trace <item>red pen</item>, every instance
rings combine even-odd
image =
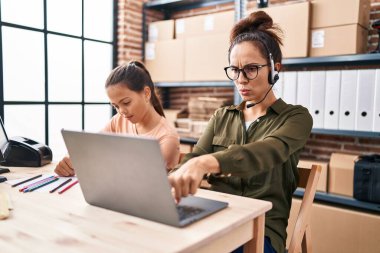
[[[75,181],[57,193],[61,194],[65,192],[65,191],[69,189],[73,186],[78,183],[78,180]]]

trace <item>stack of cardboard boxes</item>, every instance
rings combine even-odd
[[[154,22],[149,25],[149,39],[145,46],[145,63],[155,82],[206,81],[227,81],[223,68],[228,65],[228,60],[227,55],[229,44],[229,33],[234,23],[234,11],[229,11],[206,15],[202,15],[174,20],[170,20]]]
[[[232,104],[231,103],[230,99],[211,97],[190,97],[188,104],[188,110],[189,114],[187,119],[177,119],[175,123],[177,130],[181,136],[191,137],[195,138],[199,138],[202,134],[207,126],[209,120],[217,109],[226,105]]]
[[[311,11],[310,2],[306,1],[303,2],[287,4],[275,5],[267,8],[259,9],[254,9],[248,10],[248,14],[255,11],[262,10],[272,17],[275,24],[279,25],[279,26],[283,32],[283,45],[281,49],[283,54],[283,57],[287,58],[300,57],[308,57],[309,30],[310,24],[309,20]]]
[[[165,20],[163,21],[154,22],[149,25],[149,30],[148,41],[145,45],[145,64],[151,75],[154,82],[160,82],[164,81],[169,82],[183,81],[184,75],[183,63],[184,55],[184,40],[174,40],[174,20]]]
[[[367,41],[369,21],[370,0],[313,0],[311,1],[301,1],[294,3],[274,5],[267,8],[260,9],[254,8],[248,11],[249,14],[254,11],[263,10],[269,14],[273,19],[275,23],[279,24],[284,33],[284,44],[282,48],[284,58],[301,57],[309,57],[340,55],[365,53],[367,48]]]
[[[312,0],[312,7],[311,32],[310,57],[320,56],[339,55],[365,53],[367,48],[367,41],[369,21],[370,4],[370,0],[336,0],[332,1],[328,0]]]
[[[191,97],[188,102],[189,118],[195,120],[201,120],[208,121],[216,110],[221,107],[224,106],[228,105],[232,102],[229,99],[212,97]]]

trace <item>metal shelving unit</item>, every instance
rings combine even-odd
[[[283,59],[283,66],[291,68],[296,67],[319,67],[342,66],[368,66],[373,65],[380,66],[380,54],[357,54],[355,55],[344,55],[334,56],[316,57],[294,58]]]
[[[218,4],[222,4],[234,2],[234,0],[155,0],[157,1],[148,2],[144,4],[144,8],[147,9],[151,9],[172,13],[178,11],[204,7],[211,6]]]
[[[313,128],[312,131],[312,133],[316,134],[335,135],[358,137],[378,138],[380,138],[380,132],[371,132],[363,131],[345,130],[325,129]]]
[[[219,82],[161,82],[155,83],[155,86],[158,87],[168,88],[173,87],[234,87],[234,86],[233,82],[229,81],[221,81]]]
[[[154,0],[156,1],[147,2],[143,4],[142,21],[142,32],[143,36],[142,45],[143,52],[142,53],[144,60],[145,54],[145,43],[147,40],[146,17],[147,10],[155,10],[160,11],[164,13],[164,18],[169,19],[172,13],[179,11],[189,10],[191,9],[204,7],[222,4],[231,3],[236,0]]]
[[[342,207],[346,208],[348,207],[351,209],[363,211],[371,213],[380,214],[380,204],[373,203],[361,201],[355,199],[351,197],[348,197],[334,194],[321,192],[317,192],[314,199],[316,202],[324,204],[331,204],[338,207]],[[298,198],[302,198],[304,193],[304,189],[297,189],[293,195],[294,196]]]

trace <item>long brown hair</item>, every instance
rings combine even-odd
[[[272,19],[266,12],[262,11],[258,11],[250,14],[250,15],[236,23],[232,29],[230,35],[230,46],[228,56],[228,60],[230,60],[230,53],[234,46],[240,43],[245,41],[249,41],[253,43],[257,47],[258,47],[262,55],[269,60],[269,53],[271,53],[273,57],[274,63],[281,63],[282,59],[282,53],[280,47],[282,44],[282,31],[279,26],[273,23]]]
[[[127,64],[119,66],[112,70],[106,81],[105,88],[106,88],[112,85],[119,84],[123,84],[129,89],[136,92],[142,92],[145,86],[149,87],[151,91],[150,101],[154,108],[157,113],[162,116],[165,117],[162,105],[156,93],[154,84],[148,71],[145,67],[144,64],[138,61],[131,61]]]

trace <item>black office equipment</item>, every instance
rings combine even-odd
[[[0,183],[7,181],[7,178],[2,176],[0,176]]]
[[[7,168],[0,168],[0,174],[7,173],[9,173],[11,171]]]
[[[0,164],[7,166],[32,167],[39,167],[49,163],[52,161],[52,151],[47,145],[39,143],[33,140],[23,137],[18,136],[8,139],[4,126],[0,117],[0,120],[0,160]]]
[[[360,156],[358,160],[355,162],[354,171],[354,190],[353,194],[354,198],[359,200],[377,203],[380,203],[380,155],[373,154],[375,155],[368,155]]]

